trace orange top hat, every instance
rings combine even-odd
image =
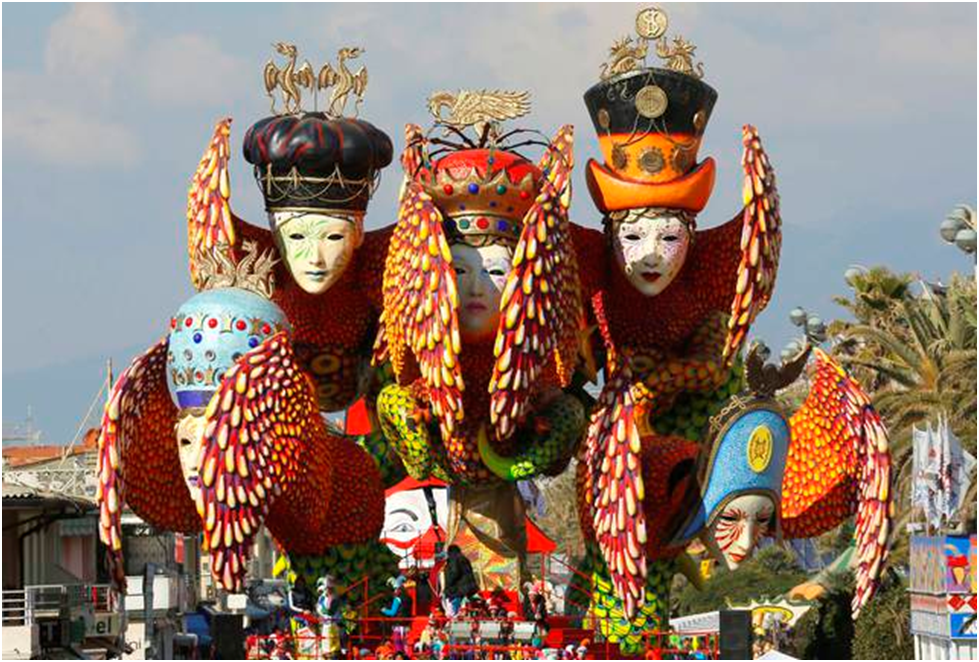
[[[590,160],[586,172],[588,187],[596,205],[603,213],[641,207],[658,207],[700,212],[706,205],[714,185],[715,167],[711,157],[697,164],[697,153],[718,93],[701,80],[703,65],[693,63],[694,46],[678,35],[668,42],[666,35],[667,16],[658,7],[641,10],[635,22],[640,39],[633,44],[631,37],[620,40],[612,47],[610,61],[603,66],[602,80],[585,92],[584,99],[598,135],[605,164]],[[655,54],[664,61],[664,68],[642,67],[650,42],[655,42]]]

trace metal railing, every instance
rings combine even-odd
[[[39,442],[43,437],[41,430],[35,429],[29,422],[21,424],[7,423],[2,423],[2,438],[5,445],[9,441],[14,441]]]
[[[335,652],[327,649],[343,646],[348,656],[353,656],[356,650],[367,649],[372,655],[386,648],[392,656],[396,650],[395,641],[400,639],[401,650],[410,657],[414,652],[413,645],[420,633],[412,631],[422,617],[408,618],[369,617],[348,620],[339,618],[331,622],[332,634],[324,635],[323,620],[313,613],[294,614],[293,631],[264,635],[250,635],[245,639],[246,659],[285,659],[285,654],[294,659],[318,659]],[[537,634],[532,621],[508,621],[509,631],[500,627],[505,621],[489,618],[443,618],[437,618],[438,646],[451,660],[457,655],[471,655],[478,659],[490,659],[497,654],[521,655],[525,659],[535,659],[538,652],[549,646],[542,640],[536,647],[530,640]],[[684,660],[697,649],[707,659],[719,659],[719,634],[712,632],[692,632],[652,631],[642,634],[642,640],[633,655],[655,653],[660,659],[682,654]],[[560,641],[560,647],[568,645],[580,646],[588,638],[588,654],[604,659],[616,659],[622,656],[619,646],[604,638],[596,639],[593,632],[587,634],[575,628],[569,628],[569,633],[581,639]],[[562,629],[556,617],[549,620],[549,630]],[[490,635],[486,626],[495,626]]]
[[[26,488],[37,490],[45,494],[55,495],[87,503],[94,504],[97,490],[97,476],[94,468],[81,461],[75,461],[75,466],[68,466],[33,468],[29,467],[4,470],[4,481]]]
[[[22,589],[2,590],[2,625],[32,625],[40,619],[56,618],[64,613],[90,608],[93,612],[110,612],[115,610],[117,597],[110,585],[70,585],[51,584],[26,586]]]
[[[2,623],[4,626],[13,625],[26,625],[26,614],[28,613],[27,602],[27,595],[26,591],[22,589],[16,590],[2,590]]]

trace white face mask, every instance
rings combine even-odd
[[[426,535],[440,538],[443,542],[447,541],[445,530],[448,519],[448,489],[435,487],[433,491],[438,523],[433,522],[424,489],[405,490],[393,493],[385,498],[385,517],[381,540],[400,560],[401,567],[432,567],[434,563],[434,550],[423,549],[416,553],[416,547]]]
[[[726,504],[722,511],[718,514],[708,531],[708,546],[718,562],[724,563],[728,569],[733,570],[752,556],[761,538],[775,535],[775,505],[770,497],[758,494],[750,494],[737,497]]]
[[[456,273],[459,298],[459,311],[460,333],[462,337],[472,340],[486,339],[496,333],[498,327],[500,301],[507,277],[511,268],[512,250],[506,246],[497,244],[475,247],[462,243],[456,243],[451,246],[453,265]]]
[[[327,291],[343,274],[363,240],[361,221],[315,213],[282,211],[270,214],[277,244],[291,275],[301,289],[311,294],[321,294]]]
[[[690,232],[686,224],[677,216],[664,215],[654,216],[644,216],[645,209],[630,210],[626,219],[614,222],[613,245],[616,261],[631,284],[645,296],[656,296],[665,290],[677,276],[686,260],[690,245]]]
[[[203,436],[205,425],[205,417],[201,414],[183,416],[179,421],[176,427],[176,434],[181,468],[184,479],[192,498],[196,501],[201,489],[198,463],[203,445]]]

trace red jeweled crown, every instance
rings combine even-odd
[[[421,178],[424,186],[444,215],[448,232],[466,237],[493,236],[515,242],[519,239],[523,217],[534,202],[542,174],[532,162],[515,153],[493,148],[454,150],[437,161],[429,172],[422,173]]]

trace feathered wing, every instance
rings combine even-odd
[[[723,349],[723,361],[730,366],[745,342],[751,324],[768,303],[774,287],[781,246],[781,222],[775,174],[755,128],[745,124],[742,136],[743,208],[732,220],[720,226],[697,233],[696,249],[700,268],[699,287],[709,298],[714,308],[729,313],[728,330]]]
[[[490,121],[500,121],[517,118],[528,113],[530,109],[528,92],[480,91],[470,91],[466,90],[459,93],[451,107],[451,123],[462,126]]]
[[[210,254],[216,246],[225,250],[225,257],[233,260],[235,247],[238,241],[235,224],[230,205],[230,178],[229,167],[231,118],[224,118],[216,124],[213,135],[192,179],[188,194],[188,206],[187,210],[189,262],[192,282],[195,288],[202,289],[202,267],[198,259],[201,254]]]
[[[643,604],[647,570],[645,550],[647,535],[643,505],[644,487],[640,462],[641,441],[635,419],[637,412],[632,390],[632,374],[627,364],[617,370],[603,388],[593,413],[586,437],[584,458],[591,485],[592,527],[609,570],[616,593],[622,599],[627,617],[631,618]]]
[[[552,359],[563,386],[567,384],[575,368],[580,334],[585,326],[576,259],[568,216],[573,158],[573,127],[564,125],[555,137],[539,165],[545,175],[539,195],[525,216],[520,239],[516,247],[500,304],[501,316],[494,349],[496,361],[489,387],[491,395],[491,421],[500,440],[510,436],[525,416],[544,368]]]
[[[368,71],[366,68],[362,67],[354,77],[354,86],[353,91],[355,95],[359,97],[363,95],[368,83]]]
[[[279,332],[239,359],[226,374],[207,408],[203,445],[199,467],[201,486],[197,507],[212,560],[212,573],[227,591],[241,591],[252,542],[275,499],[296,480],[303,444],[315,434],[325,434],[323,419],[319,416],[315,389],[299,366],[285,332]]]
[[[113,387],[104,410],[98,442],[98,477],[97,500],[100,512],[99,535],[109,550],[113,581],[122,589],[126,585],[122,554],[121,519],[123,507],[127,505],[145,521],[160,529],[192,533],[200,528],[191,497],[182,475],[175,431],[177,409],[169,395],[166,379],[168,343],[166,337],[133,361],[120,376]]]
[[[406,126],[406,147],[401,157],[405,174],[398,219],[390,240],[383,283],[384,309],[381,318],[382,329],[374,359],[389,358],[395,373],[400,378],[405,369],[406,350],[410,350],[429,389],[432,411],[437,416],[444,440],[450,438],[463,417],[462,394],[464,386],[459,365],[460,341],[458,318],[458,297],[451,253],[444,232],[441,213],[422,187],[418,177],[424,163],[425,142],[420,129],[414,125]]]
[[[820,349],[815,349],[810,378],[810,390],[804,405],[790,418],[791,440],[782,487],[782,533],[789,538],[813,537],[832,529],[856,513],[855,539],[857,548],[856,588],[852,604],[855,617],[873,594],[887,554],[892,512],[890,451],[886,430],[866,393],[832,358]]]

